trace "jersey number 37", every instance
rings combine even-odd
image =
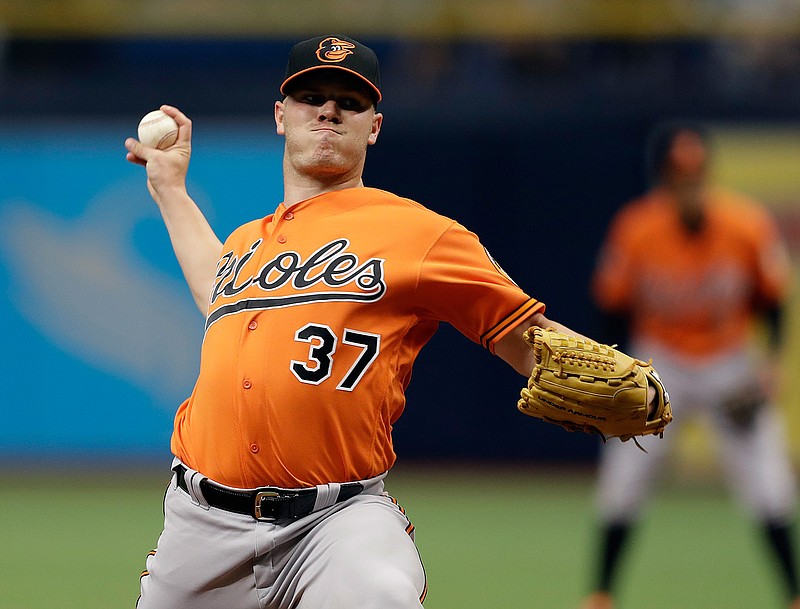
[[[309,323],[295,332],[295,341],[308,343],[309,349],[306,361],[291,360],[290,370],[299,381],[308,384],[318,385],[332,376],[334,367],[334,358],[340,339],[328,325]],[[336,389],[346,391],[352,391],[363,377],[367,370],[377,357],[380,350],[380,335],[346,328],[341,339],[342,345],[360,349],[360,353],[351,367],[341,378]]]

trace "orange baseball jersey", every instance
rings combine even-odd
[[[737,194],[717,189],[708,190],[704,229],[694,234],[688,233],[679,220],[676,203],[667,192],[657,189],[623,208],[613,221],[601,253],[593,283],[593,293],[598,304],[606,310],[627,312],[631,317],[631,330],[634,337],[656,341],[680,354],[703,357],[721,353],[743,344],[753,327],[756,302],[778,303],[787,295],[791,272],[788,254],[774,222],[762,207]]]
[[[219,483],[241,488],[274,485],[290,488],[370,478],[389,469],[395,460],[390,431],[406,405],[404,395],[416,356],[442,321],[450,323],[467,337],[491,350],[499,339],[545,305],[526,295],[496,264],[473,234],[453,221],[410,201],[380,190],[359,187],[324,194],[289,207],[279,206],[273,215],[242,225],[225,242],[210,300],[198,379],[190,398],[181,405],[176,416],[171,449],[183,462]]]

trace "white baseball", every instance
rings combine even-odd
[[[178,135],[178,126],[174,119],[160,110],[155,110],[146,114],[141,120],[138,126],[138,140],[147,146],[163,150],[176,142]]]

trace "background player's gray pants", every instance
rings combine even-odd
[[[165,525],[155,553],[147,559],[147,574],[142,579],[139,609],[419,609],[426,585],[424,571],[411,533],[412,527],[402,511],[383,491],[383,479],[374,479],[361,495],[287,524],[260,523],[250,517],[207,507],[178,488],[174,479],[165,496]]]
[[[648,453],[641,452],[631,441],[622,443],[614,438],[604,445],[599,467],[598,488],[599,509],[605,522],[623,523],[632,521],[637,517],[654,481],[663,469],[671,466],[665,458],[683,423],[697,416],[709,424],[710,442],[718,441],[722,468],[731,487],[739,500],[753,516],[765,521],[786,522],[794,515],[796,484],[788,452],[785,432],[780,414],[772,404],[766,404],[746,428],[738,427],[722,413],[725,401],[746,391],[755,380],[756,370],[750,354],[743,350],[701,363],[692,363],[655,345],[633,345],[633,352],[651,357],[670,394],[675,419],[666,429],[663,439],[653,436],[644,437],[639,440]]]

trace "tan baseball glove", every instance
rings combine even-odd
[[[568,430],[599,434],[602,438],[617,437],[624,441],[636,436],[654,434],[663,435],[664,428],[673,418],[668,394],[656,371],[650,364],[631,357],[611,347],[587,339],[570,336],[552,329],[533,327],[524,332],[524,338],[533,350],[537,363],[533,369],[526,388],[522,389],[518,407],[523,413],[560,425]],[[655,398],[648,402],[648,384],[655,389]]]

